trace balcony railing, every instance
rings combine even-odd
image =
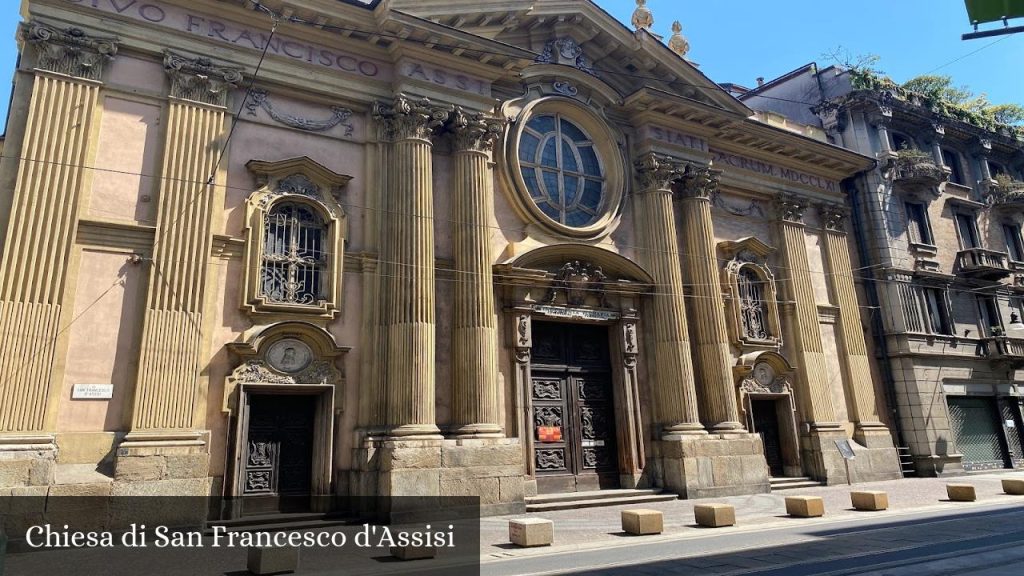
[[[959,251],[957,257],[957,274],[966,277],[993,280],[1001,279],[1009,276],[1011,272],[1008,263],[1008,255],[1002,252],[998,252],[981,248],[972,248]]]
[[[985,196],[989,203],[994,206],[1013,208],[1024,208],[1024,182],[1003,178],[997,180],[983,182],[983,187]]]
[[[1001,360],[1020,361],[1024,360],[1024,338],[1013,338],[1005,336],[996,336],[982,339],[982,344],[984,348],[984,354],[987,358],[995,360]]]
[[[935,162],[931,155],[914,149],[903,149],[895,153],[891,160],[892,177],[894,182],[907,190],[927,189],[938,195],[940,185],[948,181],[951,173]]]

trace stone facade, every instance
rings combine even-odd
[[[78,484],[117,494],[165,493],[225,496],[224,516],[277,510],[283,496],[479,496],[486,514],[517,512],[537,492],[658,486],[690,498],[766,492],[770,474],[846,481],[835,439],[854,442],[862,479],[899,475],[858,314],[843,181],[872,165],[870,158],[765,124],[645,28],[630,31],[590,2],[557,5],[566,18],[550,19],[549,2],[510,2],[484,17],[466,3],[335,3],[328,13],[313,1],[287,4],[268,1],[254,11],[229,3],[156,1],[140,4],[25,1],[20,60],[0,177],[0,222],[5,230],[0,288],[0,489],[73,490]],[[400,519],[410,509],[367,510]]]
[[[924,97],[880,81],[869,73],[808,66],[740,95],[742,101],[755,108],[786,115],[790,121],[814,125],[832,142],[877,158],[876,169],[864,172],[849,188],[856,205],[857,231],[862,270],[859,280],[868,304],[880,307],[872,317],[878,359],[895,412],[892,417],[902,445],[908,448],[918,475],[943,475],[988,468],[1018,467],[1024,464],[1022,402],[1019,380],[1024,359],[1022,314],[1021,211],[1020,198],[1024,136],[1012,127],[983,126],[967,117],[953,117],[927,105]],[[777,99],[815,94],[813,112],[782,104]]]

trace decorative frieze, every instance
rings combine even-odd
[[[23,40],[37,49],[36,68],[67,75],[92,80],[100,80],[105,66],[116,54],[119,41],[116,37],[104,37],[87,35],[84,31],[78,28],[70,27],[63,30],[38,21],[21,24],[20,32]]]
[[[286,126],[300,130],[312,132],[324,132],[330,130],[339,125],[345,128],[343,137],[352,138],[354,131],[354,125],[349,121],[354,113],[350,109],[338,106],[330,106],[330,117],[322,120],[312,119],[285,113],[276,109],[268,93],[264,90],[254,89],[250,93],[245,105],[249,116],[257,116],[257,109],[262,109],[275,121]]]
[[[171,81],[170,97],[217,106],[226,106],[229,90],[236,88],[242,80],[242,73],[241,69],[217,65],[207,58],[201,57],[192,58],[174,53],[165,50],[164,67]]]
[[[502,135],[505,125],[505,119],[481,113],[468,112],[460,106],[456,106],[452,112],[448,121],[447,127],[453,138],[454,150],[461,151],[490,152],[494,144]]]
[[[428,140],[434,136],[436,130],[445,124],[452,112],[450,108],[435,105],[427,98],[422,98],[415,100],[405,95],[400,94],[390,103],[378,102],[374,104],[372,115],[375,120],[380,123],[383,131],[382,135],[386,140],[397,141],[411,139]]]

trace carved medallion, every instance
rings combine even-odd
[[[266,354],[267,361],[271,367],[288,374],[295,374],[301,372],[309,366],[313,358],[312,350],[304,343],[296,339],[288,338],[276,342],[270,346]]]

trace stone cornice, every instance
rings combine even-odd
[[[113,37],[90,36],[80,29],[71,27],[62,30],[36,20],[20,25],[19,33],[23,41],[35,47],[38,53],[36,68],[67,75],[97,81],[101,79],[105,64],[114,58],[120,39]]]
[[[445,124],[452,114],[451,108],[435,105],[427,97],[415,100],[401,93],[390,103],[378,102],[373,105],[373,118],[381,124],[384,138],[393,141],[411,139],[430,140],[434,134],[436,130]]]
[[[242,81],[242,73],[240,69],[217,65],[202,56],[193,58],[174,53],[170,51],[165,51],[164,68],[171,81],[170,97],[194,101],[215,106],[226,106],[228,92]]]
[[[506,121],[502,118],[482,113],[476,113],[468,112],[459,106],[455,106],[446,125],[448,132],[452,135],[453,149],[458,152],[489,152],[503,133]]]
[[[672,190],[674,183],[682,179],[686,166],[684,162],[671,157],[650,152],[640,155],[635,159],[634,164],[640,191],[659,190]]]

